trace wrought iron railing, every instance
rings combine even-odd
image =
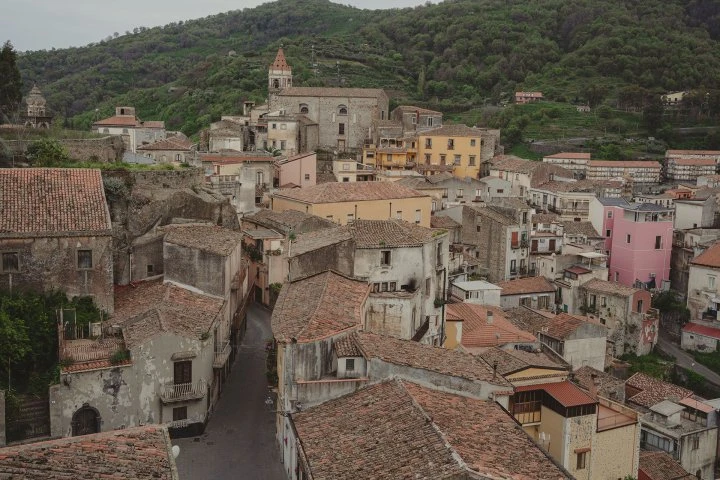
[[[219,346],[219,350],[215,352],[213,364],[213,368],[222,368],[225,364],[230,355],[231,349],[230,341],[228,340]]]
[[[161,391],[161,399],[165,402],[172,402],[204,398],[207,390],[207,382],[203,379],[198,381],[189,383],[168,383],[163,385]]]

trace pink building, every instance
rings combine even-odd
[[[613,224],[611,236],[609,279],[627,286],[635,286],[637,282],[641,282],[649,288],[660,288],[664,281],[669,281],[671,253],[672,247],[674,210],[658,205],[646,203],[642,204],[632,204],[622,208],[620,213],[613,213]]]
[[[316,185],[317,156],[315,152],[296,155],[280,160],[276,164],[276,186],[283,188],[301,187],[302,188]]]
[[[605,239],[604,252],[608,257],[608,262],[610,262],[610,256],[612,251],[614,224],[615,226],[615,218],[623,215],[623,209],[630,205],[625,199],[621,198],[600,197],[591,200],[589,208],[589,219],[596,231],[600,233]]]

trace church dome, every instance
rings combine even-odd
[[[38,106],[45,106],[46,101],[36,84],[31,90],[28,95],[25,102],[29,105]]]

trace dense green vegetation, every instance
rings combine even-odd
[[[140,117],[166,120],[169,127],[192,135],[224,113],[238,113],[245,98],[260,102],[266,97],[266,73],[278,46],[284,45],[297,85],[336,85],[386,88],[394,97],[393,103],[410,102],[441,110],[464,123],[506,127],[509,144],[529,139],[607,134],[629,135],[663,130],[664,126],[711,123],[720,115],[720,4],[711,0],[654,0],[626,2],[615,0],[539,0],[534,2],[490,0],[447,0],[414,8],[377,11],[363,10],[322,0],[282,0],[257,7],[149,29],[142,27],[85,47],[24,53],[18,58],[26,91],[37,81],[57,114],[75,128],[88,128],[93,119],[110,115],[115,104],[136,105]],[[553,104],[506,112],[484,108],[510,101],[515,90],[541,90]],[[653,115],[658,94],[674,90],[698,90],[675,115]],[[578,114],[571,104],[590,104],[596,114]]]
[[[99,321],[100,313],[94,305],[90,297],[79,297],[69,300],[64,293],[57,292],[44,295],[31,293],[14,293],[0,292],[0,360],[0,389],[10,389],[15,392],[44,394],[49,383],[56,381],[58,373],[58,345],[57,314],[60,309],[73,310],[76,324],[81,327],[87,327],[88,323]]]
[[[0,122],[5,118],[11,118],[16,111],[22,97],[22,84],[21,75],[17,65],[17,55],[10,41],[8,39],[0,50]]]
[[[665,358],[656,353],[640,356],[636,356],[633,354],[622,355],[621,359],[631,365],[630,370],[630,375],[640,372],[653,377],[669,381],[671,378],[674,364],[674,360]]]
[[[694,351],[692,352],[688,352],[692,354],[696,361],[704,365],[716,373],[720,374],[720,352],[704,352]]]

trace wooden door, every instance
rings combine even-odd
[[[90,407],[82,407],[73,415],[72,426],[72,435],[77,436],[98,433],[99,431],[99,417],[96,410]]]

